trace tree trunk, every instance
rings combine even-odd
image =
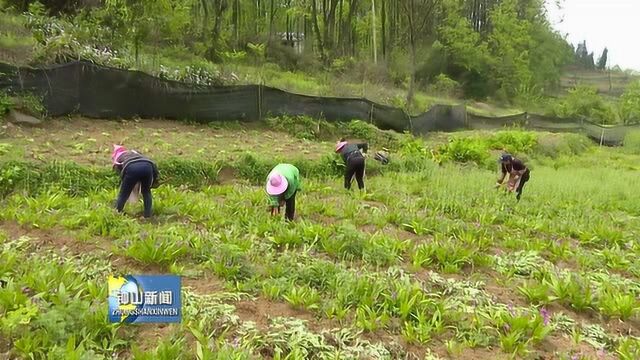
[[[340,55],[342,56],[344,55],[343,30],[344,29],[343,22],[343,0],[338,0],[338,19],[336,29],[336,46]]]
[[[325,37],[324,42],[325,51],[329,52],[333,52],[334,48],[335,28],[335,16],[337,8],[338,2],[337,0],[325,0],[325,6],[326,6],[323,10],[325,11],[324,24],[325,25],[324,30]],[[328,12],[326,7],[329,7]]]
[[[387,48],[386,39],[386,0],[381,0],[381,28],[382,26],[381,33],[381,38],[382,52],[383,58],[386,62],[387,57],[386,46]]]
[[[354,19],[354,15],[356,14],[359,3],[358,0],[351,0],[348,18],[348,24],[347,24],[349,31],[349,41],[348,45],[349,49],[349,53],[353,56],[355,56],[356,52],[357,34],[355,30]]]
[[[321,59],[325,65],[327,60],[325,54],[323,41],[318,22],[317,0],[311,0],[312,8],[312,21],[315,34],[316,38]]]
[[[239,0],[235,0],[234,2],[233,11],[233,21],[234,31],[235,43],[234,48],[238,49],[239,43]]]
[[[271,43],[273,36],[273,25],[274,17],[275,13],[274,0],[271,0],[270,3],[269,25],[269,43]]]
[[[371,8],[372,16],[372,40],[373,58],[374,64],[377,64],[377,54],[376,23],[376,19],[375,0],[372,0],[372,10]]]
[[[202,25],[202,32],[203,38],[202,37],[203,41],[205,37],[207,32],[207,26],[209,23],[209,10],[208,5],[206,0],[201,0],[201,4],[203,11],[204,15]]]
[[[411,65],[411,69],[410,82],[406,102],[406,106],[409,111],[411,109],[414,95],[415,80],[416,66],[416,48],[415,39],[414,18],[413,18],[415,14],[414,9],[414,0],[405,0],[409,2],[409,4],[406,8],[407,18],[409,26],[409,39],[410,43]]]

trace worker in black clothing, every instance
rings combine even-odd
[[[351,187],[351,183],[354,176],[355,176],[359,189],[364,191],[365,159],[363,154],[360,150],[366,153],[368,149],[368,143],[348,143],[343,137],[336,145],[335,153],[340,153],[344,160],[346,167],[345,172],[344,187],[349,190]]]
[[[496,188],[499,188],[503,183],[507,173],[509,173],[508,190],[512,192],[515,191],[517,195],[516,196],[517,201],[520,200],[525,183],[530,179],[530,169],[520,160],[509,154],[503,154],[500,158],[502,176],[498,180],[496,184]]]
[[[115,145],[112,155],[113,168],[121,177],[120,189],[117,200],[116,208],[118,212],[122,212],[125,204],[135,187],[139,184],[144,204],[144,217],[149,218],[152,214],[152,200],[151,189],[158,186],[158,170],[156,164],[148,158],[133,150],[126,150],[123,146]]]

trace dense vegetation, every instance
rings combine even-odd
[[[207,127],[158,121],[100,123],[76,120],[51,120],[45,128],[4,127],[0,144],[0,353],[23,358],[72,359],[411,359],[477,358],[636,359],[640,354],[638,335],[640,276],[634,235],[640,227],[633,187],[627,186],[636,177],[638,138],[629,138],[629,148],[598,149],[582,136],[510,131],[436,136],[427,140],[379,131],[363,123],[341,124],[322,132],[288,134],[261,127],[250,129],[232,124]],[[114,272],[182,274],[184,323],[161,327],[115,325],[106,322],[106,276]],[[117,178],[109,169],[110,144],[118,139],[152,156],[160,165],[164,184],[155,191],[155,219],[146,222],[137,217],[141,206],[128,206],[124,216],[111,209]],[[333,131],[370,141],[373,149],[391,147],[392,162],[386,168],[368,160],[367,193],[349,193],[341,189],[340,164],[331,155]],[[271,166],[283,159],[294,162],[303,172],[304,190],[298,198],[298,219],[293,225],[268,216],[262,182]],[[534,172],[520,204],[492,188],[496,175],[495,155],[505,148],[527,159]],[[272,119],[270,123],[316,121],[311,119]]]

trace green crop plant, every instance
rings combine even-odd
[[[317,290],[311,288],[305,287],[297,287],[292,285],[283,295],[283,299],[285,300],[295,308],[304,308],[310,310],[318,310],[320,302],[320,296]]]
[[[128,256],[145,264],[151,264],[168,265],[178,260],[187,252],[183,242],[179,241],[172,237],[149,233],[139,239],[132,240],[129,246],[126,247],[125,252]]]
[[[518,291],[531,303],[535,305],[548,305],[552,302],[556,300],[556,298],[550,295],[550,286],[544,282],[540,283],[530,282],[524,282],[522,286],[518,287]]]
[[[620,360],[629,360],[636,359],[640,358],[640,340],[634,337],[622,338],[614,352],[618,355]]]
[[[359,328],[370,332],[374,332],[379,329],[383,329],[389,324],[390,320],[389,316],[384,309],[375,309],[368,305],[360,305],[356,310],[356,324]]]
[[[259,150],[251,154],[239,149],[216,151],[242,136],[251,147],[260,131],[236,127],[220,128],[200,145],[201,133],[189,129],[181,134],[147,129],[142,121],[134,125],[106,123],[105,135],[74,131],[72,140],[59,131],[46,139],[38,130],[20,130],[26,137],[6,138],[12,152],[0,156],[0,327],[15,350],[10,356],[29,358],[63,357],[109,358],[136,344],[137,328],[108,324],[101,303],[106,296],[105,276],[113,271],[136,271],[148,266],[189,277],[195,286],[184,289],[183,325],[146,344],[145,353],[125,352],[134,358],[177,358],[246,359],[259,357],[403,359],[437,345],[453,357],[466,355],[466,346],[495,357],[501,346],[508,354],[550,355],[544,351],[548,328],[557,329],[553,337],[572,336],[571,344],[558,346],[556,357],[568,356],[573,346],[590,353],[602,348],[635,357],[633,337],[615,335],[609,317],[626,329],[637,321],[638,268],[633,260],[640,252],[633,236],[640,228],[636,215],[640,212],[632,187],[636,157],[607,148],[595,149],[587,156],[562,155],[547,163],[539,149],[546,134],[536,134],[538,145],[531,147],[529,134],[475,135],[460,151],[477,145],[491,162],[491,170],[446,161],[435,167],[431,150],[435,140],[406,137],[392,152],[389,166],[367,161],[367,194],[342,190],[343,162],[332,154],[332,143],[298,140],[283,133],[261,136]],[[143,151],[146,147],[161,166],[161,187],[154,189],[154,218],[141,219],[142,204],[128,205],[122,215],[113,210],[119,179],[109,167],[108,149],[99,146],[127,126],[168,150],[182,149],[181,158],[165,157],[161,150],[130,137],[125,142]],[[303,192],[298,196],[296,221],[289,223],[266,212],[265,175],[279,161],[295,162],[303,175]],[[498,170],[494,158],[504,144],[523,151],[534,173],[518,205],[510,196],[491,189]],[[69,151],[80,142],[85,149],[74,157],[77,163],[52,163],[53,150],[60,146]],[[292,319],[273,321],[283,307],[297,308]],[[276,306],[259,307],[259,315],[240,307],[252,301]],[[510,313],[507,304],[522,296],[529,302]],[[311,311],[315,317],[306,325],[297,322],[298,313]],[[539,311],[547,304],[555,312],[549,321]],[[31,147],[40,160],[18,150]],[[373,344],[363,339],[374,337],[381,342]],[[205,337],[195,336],[190,329],[195,328]],[[169,347],[184,338],[184,345]],[[435,138],[452,135],[432,134]]]
[[[631,294],[622,293],[610,288],[604,288],[598,296],[598,302],[597,300],[599,311],[604,315],[610,317],[616,317],[624,321],[628,320],[635,316],[640,310],[640,302],[635,295]]]
[[[338,322],[343,323],[351,311],[351,306],[344,306],[340,304],[340,303],[336,301],[332,301],[324,306],[324,313],[327,318],[332,319],[336,319]]]
[[[456,273],[466,266],[473,266],[476,258],[474,250],[457,244],[453,239],[447,241],[435,241],[431,243],[419,245],[415,251],[414,260],[414,264],[419,263],[425,264],[430,263],[436,264],[439,268],[449,273]]]
[[[497,319],[496,324],[500,334],[500,344],[503,351],[510,354],[517,354],[521,355],[525,353],[530,344],[535,345],[541,342],[553,331],[553,327],[549,320],[548,316],[545,312],[529,314],[506,311],[501,313]]]

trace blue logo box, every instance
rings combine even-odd
[[[181,277],[172,275],[128,275],[126,276],[110,276],[108,282],[109,323],[181,323]]]

